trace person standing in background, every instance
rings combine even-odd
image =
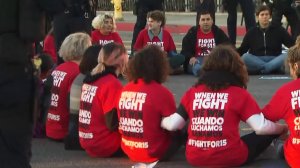
[[[0,152],[0,167],[9,168],[30,168],[31,148],[32,131],[35,113],[34,112],[34,103],[37,98],[38,83],[37,77],[33,77],[33,66],[31,60],[33,56],[32,44],[43,40],[45,34],[43,21],[45,17],[44,12],[54,13],[59,12],[61,8],[60,4],[60,0],[11,0],[7,1],[0,1],[0,76]]]
[[[146,21],[147,15],[147,13],[154,10],[159,10],[163,11],[164,8],[163,3],[164,5],[164,0],[137,0],[135,1],[136,13],[137,18],[135,24],[132,38],[131,49],[131,56],[133,56],[133,49],[138,35],[141,30],[145,28],[147,20]]]
[[[243,16],[245,19],[246,30],[248,31],[250,28],[255,27],[256,24],[255,19],[255,9],[254,5],[253,0],[223,0],[222,3],[222,4],[224,8],[228,13],[227,24],[229,38],[232,44],[235,45],[236,43],[236,33],[237,27],[236,29],[237,23],[237,6],[239,2],[241,9],[243,13]]]
[[[63,41],[67,36],[73,33],[78,32],[84,32],[90,35],[91,33],[91,14],[92,16],[91,6],[89,2],[89,0],[61,0],[63,3],[64,10],[60,12],[55,14],[53,17],[53,21],[54,35],[56,50],[58,52]],[[58,65],[64,62],[62,58],[58,53],[57,61],[57,65]]]

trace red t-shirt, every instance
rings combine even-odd
[[[89,84],[84,83],[82,87],[82,92],[80,101],[79,120],[79,138],[81,146],[83,147],[90,156],[97,157],[106,157],[110,156],[117,151],[120,147],[120,134],[116,131],[111,131],[107,128],[105,119],[105,115],[109,112],[114,108],[116,108],[117,103],[117,99],[116,95],[119,95],[122,88],[122,84],[120,82],[114,75],[108,74]]]
[[[203,31],[199,28],[197,32],[197,40],[195,49],[196,49],[195,57],[202,56],[207,56],[215,46],[216,45],[215,42],[214,35],[212,31],[206,34],[202,32]]]
[[[120,36],[117,32],[111,32],[111,33],[107,35],[103,35],[99,30],[94,30],[91,35],[92,43],[93,44],[105,45],[105,44],[113,42],[118,43],[123,45],[123,42]]]
[[[46,124],[46,135],[51,138],[59,140],[64,138],[66,135],[68,131],[69,118],[68,97],[70,90],[71,85],[76,76],[79,74],[79,65],[74,62],[70,61],[71,62],[66,62],[58,66],[51,74],[53,78],[53,83],[51,91],[51,99],[50,108],[48,112]]]
[[[54,36],[49,34],[45,37],[44,42],[43,50],[46,54],[47,52],[51,57],[53,59],[54,63],[57,63],[57,56],[55,44]]]
[[[253,97],[244,89],[238,87],[232,86],[226,89],[221,90],[217,92],[210,91],[205,85],[198,85],[200,86],[190,88],[184,95],[181,101],[184,111],[188,114],[190,121],[188,127],[188,140],[186,144],[186,158],[189,163],[194,166],[205,166],[212,167],[217,166],[232,167],[241,165],[246,161],[248,154],[248,149],[245,143],[240,139],[239,128],[239,124],[241,120],[245,122],[250,116],[260,113],[260,109]]]
[[[174,113],[176,109],[174,98],[171,92],[163,86],[153,81],[147,85],[144,81],[140,79],[137,83],[130,82],[123,88],[120,96],[118,109],[119,125],[119,130],[122,135],[121,146],[124,151],[132,161],[141,162],[153,162],[159,160],[165,153],[171,142],[171,135],[169,131],[162,129],[160,125],[162,117],[166,117]]]
[[[280,88],[278,90],[274,95],[269,103],[264,107],[263,112],[266,118],[271,119],[269,120],[277,121],[281,119],[284,119],[288,125],[290,133],[289,137],[286,141],[284,147],[284,151],[285,157],[290,167],[295,168],[300,167],[300,79],[297,79],[288,83],[284,85]]]
[[[139,50],[143,48],[143,47],[147,45],[154,44],[160,46],[164,51],[168,52],[176,50],[176,47],[172,37],[169,32],[163,29],[161,29],[162,31],[162,38],[161,40],[158,36],[154,36],[151,40],[148,34],[148,29],[145,29],[141,31],[138,36],[136,42],[134,46],[134,50]]]

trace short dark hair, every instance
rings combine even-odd
[[[138,51],[135,55],[129,62],[128,68],[126,74],[126,75],[129,80],[129,81],[133,81],[136,83],[138,79],[142,78],[145,82],[145,83],[149,83],[154,80],[158,83],[162,83],[166,81],[170,69],[169,64],[167,60],[167,57],[160,47],[155,45],[149,45]]]
[[[147,17],[148,18],[146,19],[151,18],[156,21],[161,21],[161,27],[165,27],[164,26],[166,22],[166,19],[164,13],[161,11],[159,10],[156,10],[148,12]]]
[[[211,17],[212,18],[213,18],[212,14],[207,10],[201,10],[199,14],[199,16],[209,14]],[[201,17],[199,17],[199,18],[200,18]]]
[[[230,45],[219,45],[213,49],[209,55],[205,58],[201,71],[200,70],[201,75],[202,75],[208,72],[215,71],[226,72],[230,73],[235,76],[242,86],[246,88],[247,87],[248,77],[248,73],[246,67],[244,63],[241,59],[240,56],[234,48]],[[216,84],[210,82],[209,84],[204,84],[210,89],[216,91],[229,87],[232,84],[228,83]],[[197,85],[202,84],[199,79],[199,81],[195,84]]]
[[[259,6],[256,11],[256,16],[257,16],[263,11],[264,11],[268,10],[271,16],[271,9],[266,5],[261,5],[263,6]]]
[[[97,59],[100,51],[102,47],[103,46],[97,45],[93,45],[86,49],[86,51],[85,51],[82,59],[79,65],[79,69],[82,74],[87,74],[91,72],[95,67],[98,63]]]

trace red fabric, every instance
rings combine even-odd
[[[108,43],[115,42],[123,45],[123,42],[120,36],[117,32],[113,32],[107,35],[103,35],[99,30],[93,30],[91,36],[92,40],[92,44],[95,44],[104,45]]]
[[[48,34],[45,38],[44,40],[44,44],[43,49],[44,52],[49,54],[53,60],[56,65],[57,61],[57,56],[55,44],[55,40],[53,35]]]
[[[120,81],[115,77],[113,75],[109,74],[89,84],[83,84],[82,89],[82,93],[80,102],[79,121],[79,137],[81,146],[83,147],[90,156],[97,157],[106,157],[110,156],[117,151],[120,147],[120,135],[117,130],[113,132],[108,129],[106,125],[105,116],[106,114],[116,107],[117,101],[116,95],[118,95],[122,88]]]
[[[261,113],[259,107],[251,95],[244,89],[232,86],[226,89],[216,92],[209,91],[203,84],[196,87],[193,87],[186,92],[182,98],[181,103],[188,115],[190,120],[188,127],[188,140],[186,146],[186,158],[189,163],[194,166],[204,166],[213,167],[215,166],[230,167],[238,166],[242,164],[246,161],[248,154],[248,149],[245,143],[240,139],[239,126],[240,121],[246,121],[250,116]]]
[[[288,83],[284,85],[280,88],[278,90],[273,96],[269,103],[263,108],[263,112],[266,118],[274,121],[278,121],[280,119],[284,119],[288,125],[290,133],[289,137],[286,141],[284,147],[285,158],[287,161],[290,167],[295,168],[300,168],[300,159],[299,161],[300,155],[300,79],[297,79]]]
[[[138,36],[136,42],[134,46],[134,50],[139,50],[143,48],[145,46],[151,44],[155,44],[161,47],[164,51],[168,52],[176,50],[176,47],[172,37],[168,31],[163,29],[162,30],[163,35],[162,37],[162,41],[156,36],[155,35],[151,41],[150,38],[148,34],[148,29],[145,29],[141,31]]]
[[[208,33],[207,34],[203,33],[201,29],[198,29],[197,34],[197,40],[195,50],[196,48],[195,57],[200,56],[207,56],[215,46],[215,40],[214,35],[212,31]]]
[[[70,88],[72,83],[75,78],[79,73],[79,65],[73,62],[66,62],[56,67],[56,68],[52,73],[53,79],[53,83],[51,93],[52,91],[51,97],[51,101],[50,108],[48,112],[46,124],[46,135],[51,138],[60,140],[63,139],[66,135],[68,131],[69,117],[68,103]]]
[[[170,115],[175,112],[176,108],[174,98],[171,92],[163,86],[155,82],[151,82],[150,84],[146,84],[140,79],[137,84],[131,82],[124,87],[120,96],[118,109],[119,123],[119,130],[122,135],[122,139],[121,146],[124,151],[132,161],[141,162],[153,162],[161,158],[165,153],[171,142],[171,133],[163,129],[162,129],[160,125],[162,118]]]

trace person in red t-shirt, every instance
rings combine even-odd
[[[80,98],[79,121],[79,138],[81,146],[86,151],[89,156],[96,157],[106,157],[115,156],[121,154],[120,143],[121,139],[117,129],[118,124],[116,107],[117,101],[117,96],[122,89],[122,85],[117,76],[123,72],[128,60],[128,56],[126,50],[123,45],[114,42],[104,45],[100,51],[98,58],[98,65],[92,70],[91,74],[86,75],[82,88],[81,98]]]
[[[205,58],[211,51],[216,45],[227,43],[229,45],[230,41],[226,34],[220,28],[213,24],[213,18],[210,12],[206,10],[202,10],[204,11],[200,11],[199,24],[190,28],[186,35],[184,37],[182,41],[182,50],[181,52],[185,57],[184,69],[186,73],[194,74],[194,76],[198,76],[204,60]]]
[[[147,14],[147,20],[148,28],[143,30],[140,32],[134,45],[134,51],[137,51],[150,44],[154,44],[160,46],[162,50],[166,52],[168,57],[169,63],[172,69],[173,70],[177,70],[184,62],[184,56],[180,54],[177,54],[176,47],[172,37],[169,32],[165,29],[164,28],[166,21],[165,17],[162,11],[156,10],[152,11]]]
[[[288,52],[287,61],[289,65],[290,69],[290,74],[294,80],[284,85],[280,88],[278,90],[274,95],[268,104],[262,110],[265,116],[269,119],[273,121],[277,121],[281,119],[285,120],[289,127],[290,134],[285,142],[284,147],[284,156],[289,165],[293,168],[299,168],[300,164],[300,103],[300,36],[298,36],[295,46],[291,47]]]
[[[47,117],[46,126],[46,134],[49,138],[60,141],[64,139],[68,132],[69,116],[68,97],[71,85],[76,76],[79,74],[79,64],[85,51],[91,44],[91,40],[89,35],[85,33],[75,33],[66,37],[66,38],[63,42],[59,51],[59,56],[60,54],[65,62],[56,67],[51,74],[53,79],[53,82],[51,92],[51,101],[50,106]]]
[[[105,14],[101,14],[95,17],[92,22],[92,25],[95,30],[94,31],[93,30],[91,36],[93,45],[94,44],[98,44],[102,46],[108,43],[115,42],[123,45],[123,42],[120,36],[116,31],[116,24],[113,15],[107,13]]]
[[[239,54],[230,46],[225,46],[221,45],[213,49],[204,63],[198,82],[185,93],[178,108],[176,113],[162,120],[162,127],[168,130],[174,130],[181,129],[184,125],[186,120],[189,119],[188,128],[188,139],[186,145],[186,157],[188,162],[193,166],[222,167],[236,167],[251,162],[268,147],[272,140],[282,134],[287,132],[286,125],[277,124],[265,119],[259,107],[253,97],[247,92],[246,87],[248,79],[248,75],[244,64],[240,58]],[[240,121],[247,122],[255,132],[240,137],[239,130],[239,125]]]
[[[176,108],[174,98],[171,92],[167,88],[162,85],[168,75],[168,62],[161,49],[155,45],[149,45],[141,50],[130,60],[127,71],[127,77],[130,81],[122,90],[118,103],[119,130],[122,136],[121,146],[124,151],[132,161],[137,162],[150,163],[169,158],[180,146],[179,138],[172,145],[172,139],[173,135],[169,132],[161,128],[160,125],[162,118],[170,115],[175,112]]]

